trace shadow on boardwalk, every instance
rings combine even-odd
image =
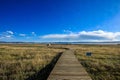
[[[61,56],[62,52],[60,53],[54,57],[50,63],[51,64],[45,65],[47,66],[42,69],[37,73],[33,75],[26,79],[27,80],[47,80],[48,77],[50,73],[54,67],[56,63],[60,56]]]

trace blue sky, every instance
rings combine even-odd
[[[55,41],[119,41],[120,39],[120,0],[0,0],[0,41],[24,41],[31,42],[29,41],[39,42],[43,42],[50,41],[48,42]]]

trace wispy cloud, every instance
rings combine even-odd
[[[6,39],[11,38],[14,36],[14,32],[9,30],[10,31],[1,32],[0,35],[0,39],[5,39],[8,38]]]
[[[68,33],[72,33],[72,31],[68,30],[63,30],[63,32]]]
[[[50,34],[42,36],[40,37],[43,39],[48,39],[57,40],[55,39],[59,40],[58,39],[65,41],[69,41],[67,40],[72,41],[111,41],[120,40],[120,32],[109,32],[101,30],[96,30],[98,31],[83,31],[76,33],[74,32],[66,34]]]
[[[19,34],[19,36],[24,37],[27,35],[25,34]]]
[[[19,36],[28,38],[32,38],[37,36],[35,32],[31,32],[30,34],[20,33]]]
[[[35,32],[31,32],[32,36],[36,36],[36,33]]]
[[[13,31],[6,31],[7,34],[9,34],[13,35],[14,34]]]

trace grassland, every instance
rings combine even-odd
[[[55,56],[60,52],[62,51],[61,49],[57,49],[51,48],[46,47],[46,45],[34,44],[0,44],[0,80],[24,80],[28,78],[32,75],[36,73],[46,66],[46,65],[50,63],[50,62],[53,58]]]
[[[54,57],[55,56],[60,52],[64,51],[64,47],[65,48],[70,48],[74,50],[75,50],[75,54],[78,59],[80,62],[85,68],[93,80],[120,80],[120,45],[56,45],[51,47],[53,48],[49,48],[45,45],[39,44],[0,44],[0,80],[25,80],[31,76],[38,72],[49,64]],[[86,52],[91,52],[92,54],[92,56],[86,56]],[[63,48],[63,49],[59,49],[59,48]]]
[[[80,62],[85,68],[93,80],[120,80],[120,45],[78,45],[75,47],[74,48],[76,51],[76,53],[75,53],[77,57]],[[92,52],[92,56],[86,56],[86,52]]]

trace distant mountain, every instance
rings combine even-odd
[[[120,44],[120,41],[109,41],[107,42],[44,42],[44,44],[48,43],[55,44]]]
[[[0,43],[7,43],[4,41],[0,41]]]

